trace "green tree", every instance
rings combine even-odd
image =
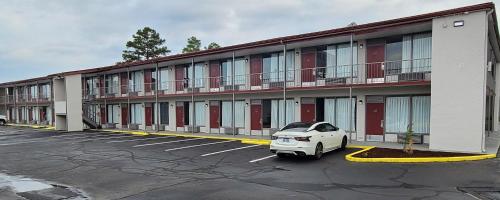
[[[162,39],[159,34],[153,29],[149,27],[144,27],[142,30],[140,29],[132,36],[133,40],[126,42],[126,50],[123,50],[122,58],[127,62],[142,60],[146,60],[158,57],[162,55],[165,55],[171,51],[167,47],[163,45],[165,43],[165,39]]]
[[[201,46],[201,40],[197,39],[197,38],[193,36],[187,39],[187,44],[185,48],[183,48],[182,53],[187,53],[199,51]]]
[[[216,44],[218,43],[213,42],[211,43],[206,47],[204,47],[205,50],[210,49],[220,48],[220,45]]]

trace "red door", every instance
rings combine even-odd
[[[107,123],[106,114],[106,109],[104,105],[101,105],[100,110],[100,112],[101,124],[105,124]]]
[[[314,51],[306,51],[308,52],[303,52],[301,56],[302,74],[302,82],[314,82],[315,80],[315,75],[314,71],[316,63],[316,52]]]
[[[210,128],[219,128],[220,124],[220,114],[219,101],[212,101],[214,102],[210,102]]]
[[[120,78],[121,90],[121,94],[127,94],[128,86],[128,77],[127,73],[121,73]]]
[[[315,103],[315,99],[311,98],[304,98],[303,100],[302,98],[301,109],[301,121],[304,122],[309,122],[307,123],[315,122],[316,118],[315,108],[316,110]]]
[[[219,88],[220,78],[220,66],[218,61],[213,61],[215,62],[211,62],[210,65],[209,74],[210,88]]]
[[[367,103],[366,106],[366,134],[369,135],[383,135],[384,132],[383,128],[384,108],[384,103]]]
[[[99,86],[98,84],[99,90],[99,96],[104,96],[105,94],[105,81],[103,77],[100,77],[99,80]]]
[[[262,82],[262,56],[258,55],[259,56],[252,56],[250,60],[250,67],[251,81],[251,86],[260,86]]]
[[[152,75],[151,70],[145,70],[144,79],[145,90],[143,91],[147,92],[151,92],[152,88]]]
[[[262,130],[262,105],[260,104],[252,104],[250,110],[251,108],[251,130]]]
[[[375,44],[371,45],[368,45],[367,48],[367,67],[366,65],[367,73],[367,78],[380,78],[384,77],[384,72],[382,66],[385,59],[385,49],[384,44]]]
[[[184,111],[183,102],[177,102],[176,109],[176,126],[179,127],[184,127]]]
[[[128,125],[128,108],[127,106],[123,106],[122,104],[121,111],[121,117],[122,125]]]
[[[183,91],[184,89],[184,67],[176,67],[175,70],[176,89],[176,91]]]
[[[146,118],[145,120],[146,126],[152,126],[153,110],[151,106],[147,106],[146,108],[145,106],[145,112]]]

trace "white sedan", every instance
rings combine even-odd
[[[345,149],[347,142],[347,136],[345,131],[334,126],[327,122],[310,123],[294,122],[286,126],[279,131],[273,134],[270,149],[271,153],[276,153],[278,157],[283,157],[287,154],[303,156],[310,155],[317,159],[321,158],[322,154],[337,149]]]

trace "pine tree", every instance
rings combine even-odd
[[[183,48],[182,53],[188,53],[193,52],[200,51],[201,44],[201,40],[197,39],[197,38],[193,36],[187,39],[187,44],[185,48]]]
[[[162,46],[166,41],[160,37],[159,33],[149,27],[144,27],[142,30],[140,29],[132,36],[133,40],[126,42],[126,50],[123,50],[122,58],[127,62],[142,60],[146,60],[158,57],[162,55],[165,55],[170,52],[166,46]]]

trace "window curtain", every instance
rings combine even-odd
[[[46,121],[50,122],[48,123],[52,122],[52,109],[48,108],[46,110]]]
[[[347,131],[355,131],[355,121],[356,111],[355,107],[356,103],[355,97],[351,99],[351,113],[349,111],[349,98],[337,98],[335,102],[335,107],[336,105],[335,112],[335,121],[334,125],[338,127]],[[349,116],[351,115],[351,126],[349,126]],[[348,128],[352,128],[351,130]]]
[[[170,71],[165,68],[162,69],[160,69],[159,79],[160,79],[159,85],[161,90],[168,90],[169,72]]]
[[[410,35],[404,35],[402,41],[402,71],[403,73],[407,73],[411,72],[412,58],[412,36]]]
[[[286,56],[286,80],[289,81],[294,81],[295,79],[295,55],[294,51],[287,51]]]
[[[133,92],[137,92],[142,91],[143,79],[143,75],[141,71],[134,71],[136,72],[131,72],[131,80],[129,82],[129,87]]]
[[[231,79],[232,71],[232,60],[228,60],[224,62],[223,61],[221,65],[222,71],[221,69],[222,73],[223,85],[232,85],[232,77]]]
[[[245,60],[243,59],[236,59],[235,62],[234,71],[235,69],[234,75],[235,75],[234,79],[235,85],[243,85],[246,83],[245,70]]]
[[[332,124],[336,124],[335,121],[335,99],[325,99],[324,102],[324,121],[328,122]]]
[[[334,45],[329,45],[331,46],[327,46],[326,55],[326,77],[329,78],[333,78],[335,75],[336,55],[336,46]]]
[[[143,116],[142,105],[140,104],[131,104],[131,123],[134,124],[142,124],[143,122]]]
[[[271,128],[278,128],[279,124],[278,118],[279,116],[278,110],[279,112],[279,102],[276,100],[272,100],[271,103]]]
[[[282,62],[280,65],[279,61],[279,60],[283,60],[283,58],[280,59],[279,57],[282,57],[282,53],[281,55],[274,53],[276,54],[272,54],[270,60],[270,82],[278,82],[283,80],[283,76],[281,75],[280,74],[279,70],[283,68],[281,67],[279,65],[283,66]]]
[[[115,123],[114,120],[113,105],[107,105],[107,119],[108,123]]]
[[[286,101],[286,108],[283,100],[272,100],[272,102],[276,102],[278,105],[279,117],[280,115],[279,123],[278,127],[275,128],[281,128],[293,122],[295,122],[295,106],[294,101],[293,99],[289,99],[287,100]],[[287,117],[282,117],[282,116],[286,116]]]
[[[352,67],[352,76],[355,77],[357,76],[357,43],[353,41],[352,55],[351,52],[351,47],[350,43],[348,44],[341,44],[337,46],[336,57],[336,77],[351,77],[351,69]],[[351,67],[351,62],[352,62],[352,66]]]
[[[387,97],[386,102],[386,132],[393,133],[404,133],[407,131],[409,123],[409,97]]]
[[[193,77],[195,82],[195,87],[198,88],[203,87],[204,85],[205,72],[204,67],[204,63],[196,63],[195,66],[195,77]],[[191,83],[192,79],[190,79],[190,84]]]
[[[431,70],[431,66],[430,59],[432,54],[431,49],[432,49],[431,44],[432,40],[431,37],[431,33],[424,33],[420,34],[417,34],[413,36],[413,51],[412,55],[413,57],[413,61],[412,72],[422,72],[429,71]]]
[[[245,127],[245,102],[243,101],[235,101],[235,103],[234,107],[235,111],[238,111],[235,114],[235,127],[239,127],[241,128]]]
[[[413,97],[412,102],[412,128],[415,134],[416,133],[430,133],[430,108],[431,100],[430,96],[416,96],[418,97]]]
[[[420,33],[422,34],[408,35],[403,36],[402,49],[403,49],[402,56],[402,73],[417,72],[421,72],[430,71],[431,69],[432,46],[431,33]]]
[[[222,127],[232,127],[232,102],[228,101],[223,101],[222,104]]]
[[[205,126],[205,117],[206,115],[205,102],[195,102],[195,126]]]

